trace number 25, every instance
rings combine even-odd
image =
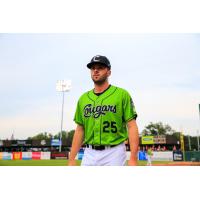
[[[114,133],[118,133],[117,132],[116,122],[112,121],[111,122],[107,121],[104,121],[103,124],[104,125],[103,128],[103,132],[108,133],[110,132],[109,129],[110,128],[111,128],[111,132]]]

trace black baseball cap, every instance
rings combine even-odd
[[[90,70],[91,68],[94,64],[98,63],[102,64],[106,66],[107,66],[110,70],[111,66],[110,62],[107,57],[99,55],[94,56],[91,60],[90,63],[87,64],[87,66]]]

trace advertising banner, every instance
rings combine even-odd
[[[159,135],[155,136],[142,136],[142,144],[166,144],[166,136],[162,135]]]
[[[10,147],[12,143],[11,142],[10,140],[3,140],[3,146],[6,147]]]
[[[45,139],[47,140],[44,139],[42,140],[32,140],[32,146],[35,147],[51,146],[51,140],[49,139]]]
[[[8,152],[3,152],[3,160],[12,160],[12,153]]]
[[[84,154],[84,150],[82,149],[80,149],[78,153],[78,160],[82,160]]]
[[[139,151],[138,155],[138,159],[141,160],[147,160],[146,156],[146,152],[142,151]]]
[[[60,140],[58,139],[52,139],[51,142],[51,146],[60,146]]]
[[[22,152],[15,152],[11,153],[13,154],[13,160],[21,160],[22,158]]]
[[[49,152],[41,152],[41,160],[50,160],[51,156],[51,153]]]
[[[142,144],[154,144],[154,141],[153,136],[142,136]]]
[[[139,151],[138,154],[138,160],[147,160],[146,156],[146,152],[143,151]],[[126,160],[130,160],[130,153],[131,155],[130,151],[127,151],[126,154]]]
[[[35,160],[40,160],[41,158],[41,152],[32,152],[32,159]]]
[[[52,152],[51,154],[51,158],[54,159],[67,159],[68,157],[68,152],[59,152],[61,153],[56,152]],[[78,157],[78,154],[77,155]]]
[[[11,143],[12,148],[13,147],[17,146],[17,141],[16,140],[12,140]]]
[[[157,135],[159,136],[154,136],[154,144],[166,144],[166,136],[164,135]]]
[[[32,146],[32,141],[30,140],[12,140],[11,142],[11,146],[15,147],[18,146]]]
[[[30,140],[17,140],[17,145],[20,146],[32,146],[32,141]]]
[[[3,154],[4,153],[0,152],[0,160],[4,159],[3,158]]]
[[[173,160],[176,161],[183,161],[183,153],[180,151],[173,151]]]
[[[22,152],[22,160],[31,160],[32,158],[32,152]]]
[[[154,152],[156,151],[153,152],[152,161],[173,161],[173,152],[172,151],[160,152]]]

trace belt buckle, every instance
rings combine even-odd
[[[98,146],[93,146],[95,150],[105,150],[106,149],[105,146],[100,146],[102,145]]]
[[[100,145],[98,146],[86,144],[88,145],[85,146],[95,150],[102,150],[109,149],[116,146],[117,145],[107,145],[109,146]]]

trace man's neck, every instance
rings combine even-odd
[[[106,90],[109,86],[109,84],[110,83],[106,82],[101,85],[97,85],[95,84],[94,92],[97,93],[101,93]]]

